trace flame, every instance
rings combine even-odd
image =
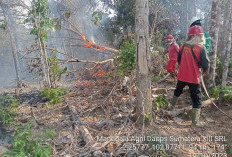
[[[106,76],[109,74],[105,72],[105,71],[101,69],[99,70],[91,76],[97,77],[96,76],[100,77],[105,76]]]
[[[85,47],[90,48],[95,48],[102,51],[106,51],[106,48],[101,46],[97,45],[94,40],[92,36],[91,39],[92,37],[92,41],[87,40],[86,35],[85,37],[82,33],[81,35],[81,39],[86,42],[82,45]]]
[[[93,48],[93,43],[90,41],[87,42],[89,43],[84,43],[83,45],[84,47],[88,47]]]
[[[84,41],[86,41],[86,37],[83,35],[81,35],[81,39]]]
[[[81,82],[79,79],[77,82],[78,87],[80,85],[82,85],[91,87],[95,86],[94,83],[95,82],[89,81]]]
[[[104,47],[100,47],[99,50],[106,51],[106,48]]]
[[[88,81],[83,84],[83,85],[92,87],[95,86],[92,81]]]
[[[101,79],[101,80],[98,81],[98,82],[103,84],[105,81]]]

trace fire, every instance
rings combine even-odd
[[[78,87],[80,85],[82,85],[91,87],[95,86],[94,83],[95,82],[89,81],[81,82],[79,79],[77,82]]]
[[[100,47],[99,50],[106,51],[106,48],[104,47]]]
[[[98,82],[103,84],[104,82],[105,84],[105,80],[101,80],[103,79],[99,80],[98,81]]]
[[[83,35],[81,35],[81,39],[84,41],[86,41],[86,37]]]
[[[105,72],[105,71],[101,69],[99,70],[91,76],[97,77],[96,76],[100,77],[105,76],[106,76],[109,74]]]
[[[92,81],[88,81],[86,82],[82,85],[91,87],[95,86]]]
[[[102,51],[106,51],[106,48],[98,45],[96,44],[95,43],[93,39],[92,41],[94,42],[92,42],[88,40],[87,39],[84,35],[81,35],[81,39],[86,42],[82,45],[85,47],[90,48],[95,48]]]
[[[86,47],[93,48],[93,43],[90,41],[87,42],[89,43],[84,43],[83,46]]]

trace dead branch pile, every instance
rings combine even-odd
[[[105,83],[87,84],[85,85],[83,79],[80,85],[77,81],[76,85],[71,88],[71,92],[64,97],[64,102],[53,106],[48,105],[48,103],[39,103],[33,106],[25,104],[20,108],[19,113],[20,114],[19,121],[22,125],[32,119],[36,121],[36,123],[33,128],[36,130],[46,128],[55,129],[57,134],[54,141],[53,156],[78,156],[82,157],[101,156],[132,156],[135,154],[142,154],[142,149],[136,150],[132,149],[133,144],[142,144],[146,141],[140,141],[140,143],[136,143],[136,139],[132,140],[129,138],[141,136],[140,131],[135,128],[131,119],[132,104],[134,99],[134,95],[132,95],[133,89],[127,89],[130,85],[123,87],[121,85],[123,81],[119,79],[113,81]],[[145,144],[144,149],[145,151]]]

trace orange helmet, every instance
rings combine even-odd
[[[188,36],[189,34],[189,36],[193,35],[197,35],[204,34],[204,32],[201,26],[195,25],[196,26],[192,26],[189,30]]]
[[[169,35],[166,37],[166,40],[172,39],[171,40],[175,38],[171,35]]]

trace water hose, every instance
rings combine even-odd
[[[228,115],[216,105],[210,97],[207,90],[205,85],[204,82],[202,75],[203,74],[200,74],[200,78],[202,83],[202,85],[207,96],[215,107],[222,113],[227,117],[232,120],[232,118]]]

